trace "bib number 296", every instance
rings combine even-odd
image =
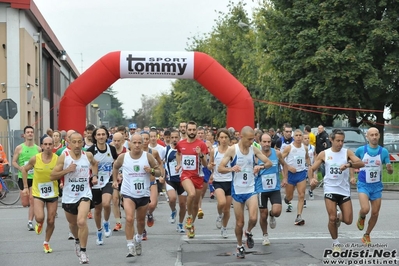
[[[71,188],[73,189],[70,189],[74,192],[79,192],[84,191],[84,186],[83,184],[79,185],[72,184]]]

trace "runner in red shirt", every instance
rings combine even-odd
[[[198,205],[201,195],[203,184],[203,177],[199,176],[200,163],[201,164],[206,167],[207,163],[205,155],[208,153],[208,148],[204,142],[196,138],[197,132],[197,126],[195,122],[191,121],[187,123],[187,139],[181,140],[176,146],[177,153],[176,154],[176,163],[177,161],[176,169],[177,173],[182,168],[181,177],[181,183],[184,189],[187,193],[187,212],[188,216],[186,220],[186,226],[188,238],[193,238],[195,235],[194,222],[198,212]]]

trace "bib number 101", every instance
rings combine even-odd
[[[134,183],[135,190],[140,190],[144,189],[144,183]]]

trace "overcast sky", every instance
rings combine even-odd
[[[184,51],[187,46],[188,38],[210,32],[218,16],[217,11],[227,13],[229,0],[120,0],[116,1],[106,0],[71,0],[65,1],[43,0],[33,0],[79,71],[84,71],[104,55],[112,51]],[[172,80],[164,79],[122,79],[113,84],[114,90],[118,92],[117,97],[123,104],[125,114],[129,117],[133,115],[133,109],[141,109],[141,94],[154,95],[163,92],[170,91]],[[244,0],[247,4],[249,15],[253,8],[257,6],[256,1],[250,0]],[[83,64],[80,62],[83,57]],[[238,0],[233,1],[237,4]]]

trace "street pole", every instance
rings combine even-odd
[[[13,151],[11,151],[11,130],[10,121],[9,106],[9,102],[7,101],[5,102],[6,108],[7,125],[8,127],[8,153],[7,155],[9,163],[13,161],[12,160],[11,155]]]

